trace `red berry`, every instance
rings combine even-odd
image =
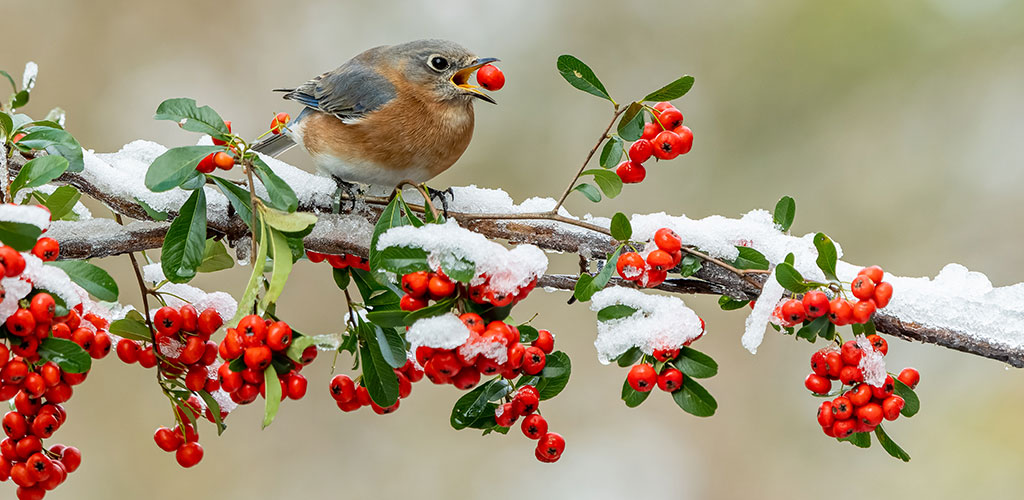
[[[674,108],[669,108],[660,113],[657,119],[666,130],[672,130],[682,125],[683,119],[681,112]]]
[[[654,236],[654,242],[659,249],[671,253],[679,252],[682,246],[681,239],[676,232],[668,228],[662,228],[657,230]]]
[[[356,390],[355,385],[351,378],[348,375],[340,374],[333,377],[329,386],[331,395],[337,402],[346,403],[353,400],[355,397]]]
[[[25,337],[35,332],[36,322],[33,314],[28,309],[20,308],[13,313],[6,321],[5,325],[8,331],[12,334],[19,337]]]
[[[168,306],[164,306],[157,310],[153,318],[154,326],[158,332],[167,335],[172,335],[179,332],[181,325],[181,316],[178,310]]]
[[[873,297],[875,285],[873,281],[866,275],[859,275],[851,283],[851,291],[854,296],[859,299],[866,300]]]
[[[895,389],[894,381],[892,376],[887,376],[881,387],[871,387],[872,396],[876,399],[883,400],[892,395]]]
[[[641,164],[631,161],[621,162],[616,169],[616,173],[625,184],[640,183],[646,178],[646,170]]]
[[[855,407],[862,406],[870,402],[872,395],[872,389],[868,384],[860,383],[853,389],[846,394],[846,396]]]
[[[678,390],[682,387],[683,379],[683,375],[680,370],[673,368],[669,368],[662,371],[662,372],[657,379],[657,386],[662,390],[666,392],[674,392]]]
[[[654,358],[658,361],[667,362],[676,358],[680,354],[680,349],[655,349],[652,354]]]
[[[829,313],[831,322],[838,326],[848,325],[853,319],[853,306],[846,300],[837,296],[830,303],[830,311]]]
[[[691,129],[685,125],[681,125],[672,130],[680,137],[681,146],[678,151],[680,155],[688,153],[692,149],[693,139],[693,134]]]
[[[893,293],[893,288],[891,284],[887,282],[881,282],[874,287],[873,299],[878,309],[879,308],[885,308],[890,301]]]
[[[887,420],[891,421],[896,420],[899,416],[901,411],[905,405],[904,399],[897,395],[891,395],[883,401],[881,405],[882,409],[883,417]]]
[[[814,373],[821,376],[828,376],[828,368],[826,364],[826,351],[820,350],[811,355],[811,368]]]
[[[813,393],[818,394],[826,394],[831,391],[832,383],[828,378],[812,373],[805,378],[805,387]]]
[[[518,390],[512,401],[516,413],[520,415],[528,415],[535,412],[539,404],[539,393],[533,386],[527,385]]]
[[[832,436],[838,438],[844,438],[853,434],[856,423],[854,420],[848,418],[844,419],[836,420],[832,428]]]
[[[863,373],[861,369],[855,366],[846,365],[840,371],[839,380],[846,385],[851,385],[854,383],[863,381]]]
[[[650,268],[656,271],[665,271],[669,269],[673,266],[673,258],[670,253],[659,249],[660,250],[655,250],[648,254],[647,263]]]
[[[28,431],[28,425],[25,418],[21,413],[14,411],[5,414],[2,421],[2,425],[5,433],[8,437],[14,440],[18,440],[25,436]]]
[[[444,276],[438,275],[433,275],[428,282],[428,290],[432,299],[437,300],[448,297],[455,293],[456,289],[456,285],[451,280]]]
[[[847,365],[857,366],[864,354],[857,342],[853,340],[849,340],[844,343],[841,348],[841,355],[843,362]]]
[[[266,321],[258,315],[247,315],[239,323],[236,330],[240,336],[241,342],[244,347],[252,347],[264,345],[266,340],[267,326]]]
[[[650,122],[645,124],[641,138],[652,142],[655,138],[662,130],[661,126],[655,122]]]
[[[410,295],[404,295],[401,299],[399,304],[401,310],[408,311],[415,311],[427,307],[429,301],[425,298],[420,298]]]
[[[669,160],[673,159],[679,155],[685,146],[681,137],[671,130],[664,130],[658,134],[652,142],[654,149],[654,156],[660,160]]]
[[[77,470],[81,463],[81,453],[77,448],[69,446],[63,449],[62,451],[60,460],[68,473],[72,473]]]
[[[59,253],[59,243],[55,239],[47,237],[42,237],[37,241],[32,250],[32,253],[37,257],[44,261],[53,261],[57,260]]]
[[[461,390],[467,390],[476,386],[480,380],[480,372],[473,366],[465,366],[458,371],[455,375],[451,377],[451,383],[457,388]]]
[[[24,271],[26,264],[23,256],[16,250],[14,248],[4,244],[0,249],[0,265],[2,265],[7,277],[14,277],[19,275]]]
[[[293,334],[292,330],[288,324],[282,321],[278,321],[271,324],[267,331],[267,346],[274,351],[282,351],[288,348],[291,344],[293,338]]]
[[[175,432],[171,429],[164,427],[160,427],[155,431],[154,440],[159,448],[167,452],[175,451],[185,443],[185,438],[181,433]]]
[[[501,89],[505,83],[505,77],[502,71],[492,64],[488,64],[483,66],[477,71],[476,76],[477,82],[485,89],[491,91],[496,91]]]
[[[856,417],[864,424],[873,428],[882,422],[883,416],[883,411],[881,406],[877,403],[869,403],[856,409]]]
[[[225,152],[221,151],[214,154],[213,163],[219,168],[223,170],[230,170],[234,165],[235,161],[234,157],[229,154]]]
[[[813,290],[806,293],[802,300],[806,315],[809,318],[817,318],[830,312],[829,300],[824,292],[817,290]]]
[[[498,406],[495,410],[495,418],[496,424],[502,427],[511,427],[518,418],[518,415],[516,414],[512,403],[505,403]]]
[[[208,308],[201,313],[198,318],[197,325],[198,332],[202,335],[207,338],[219,329],[222,325],[223,321],[219,313],[214,308]]]
[[[214,172],[216,168],[216,164],[214,162],[215,153],[211,153],[200,160],[200,162],[196,166],[196,170],[204,174],[208,174]],[[218,142],[215,138],[213,142]]]
[[[524,418],[521,428],[524,435],[530,439],[539,439],[547,433],[548,425],[544,417],[538,414],[531,414]]]
[[[852,404],[848,398],[842,396],[835,398],[832,402],[832,408],[833,416],[838,420],[845,420],[851,417],[853,410]]]
[[[653,154],[653,144],[649,140],[641,138],[633,143],[630,147],[628,154],[631,161],[640,164],[648,160]]]
[[[616,263],[616,268],[618,273],[623,279],[630,280],[636,280],[641,277],[646,266],[644,259],[637,252],[627,252],[620,255]]]
[[[878,266],[872,266],[861,269],[858,273],[858,275],[866,276],[876,285],[882,282],[884,274],[884,272],[882,268]]]
[[[270,364],[272,360],[272,352],[270,348],[266,346],[257,346],[246,348],[244,356],[244,362],[246,366],[252,369],[261,371],[267,368]]]
[[[550,432],[545,434],[538,440],[538,444],[536,450],[537,457],[542,457],[548,461],[554,462],[558,460],[564,451],[565,445],[564,438],[559,434]]]
[[[177,449],[175,456],[176,460],[181,467],[186,468],[193,467],[201,461],[203,457],[203,449],[198,442],[189,442]]]
[[[863,324],[869,322],[877,307],[871,299],[858,301],[853,307],[853,318],[854,322]]]
[[[401,289],[414,297],[423,297],[428,291],[430,276],[425,270],[404,275],[401,280]]]
[[[522,371],[529,375],[536,375],[542,371],[546,363],[546,357],[544,351],[538,347],[532,346],[526,349],[522,365]]]
[[[276,135],[281,133],[285,127],[291,120],[290,114],[283,112],[276,114],[272,120],[270,129],[272,133]]]
[[[627,382],[635,391],[642,392],[650,392],[658,382],[658,376],[651,365],[645,364],[637,364],[632,367],[627,376]]]
[[[547,330],[538,330],[538,337],[531,344],[532,346],[540,348],[545,354],[550,354],[554,348],[554,340],[553,335]]]
[[[907,367],[903,369],[899,374],[897,378],[911,389],[915,389],[920,380],[920,374],[916,369]]]
[[[783,320],[790,325],[794,325],[803,322],[805,318],[805,310],[802,302],[795,299],[789,299],[783,303],[781,310],[783,315]]]
[[[287,397],[293,400],[301,400],[305,395],[307,390],[308,382],[306,378],[298,372],[292,371],[288,377],[287,390]]]
[[[817,422],[823,427],[831,427],[835,419],[832,410],[832,401],[823,401],[819,407],[817,413]]]

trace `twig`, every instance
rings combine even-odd
[[[155,336],[155,331],[150,314],[148,295],[153,292],[150,288],[146,286],[139,264],[133,252],[128,252],[128,254],[140,291],[142,299],[144,311],[143,315],[146,321],[146,325],[149,330],[154,353],[158,360],[156,367],[158,385],[161,383],[162,369],[161,363],[162,357]],[[113,213],[117,223],[123,225],[121,214]]]
[[[553,213],[557,213],[559,209],[567,198],[581,175],[601,144],[608,138],[608,134],[618,118],[627,108],[620,108],[618,104],[615,104],[613,116],[610,122],[594,146],[589,152],[575,176],[565,190],[552,210]]]

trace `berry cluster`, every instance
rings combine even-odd
[[[359,269],[365,271],[369,271],[369,260],[352,254],[347,254],[335,255],[318,253],[306,250],[307,259],[314,263],[319,263],[326,260],[334,269],[345,269],[350,267],[354,269]]]
[[[301,399],[306,393],[307,379],[298,372],[316,357],[316,346],[310,346],[303,351],[300,362],[293,361],[285,354],[293,340],[293,333],[288,324],[282,321],[266,320],[256,315],[250,315],[243,318],[235,328],[228,328],[218,350],[225,361],[218,369],[218,379],[221,389],[228,393],[234,402],[241,405],[252,403],[259,396],[266,397],[265,369],[278,370],[281,387],[281,398]]]
[[[813,290],[806,293],[801,300],[794,298],[782,302],[776,309],[775,316],[781,320],[783,326],[794,326],[808,319],[815,319],[828,313],[831,322],[837,326],[867,323],[877,309],[881,309],[887,306],[893,294],[893,288],[890,283],[882,281],[884,273],[880,266],[870,266],[860,270],[857,277],[850,284],[851,293],[858,300],[853,302],[838,295],[830,300],[823,291]]]
[[[505,83],[505,77],[502,71],[492,64],[487,64],[478,69],[476,76],[477,82],[485,89],[491,91],[496,91],[501,89]]]
[[[673,230],[666,228],[661,228],[655,234],[652,245],[648,244],[643,253],[633,252],[626,252],[620,255],[616,263],[616,270],[623,279],[636,282],[639,286],[647,288],[659,286],[667,277],[668,271],[678,265],[682,259],[682,243],[680,238]]]
[[[621,163],[615,171],[623,183],[638,183],[644,180],[646,173],[643,163],[653,157],[659,160],[671,160],[682,154],[686,154],[691,150],[693,141],[693,134],[689,127],[682,125],[683,119],[681,112],[668,102],[659,102],[652,108],[655,120],[645,124],[641,138],[634,142],[628,150],[629,160]]]
[[[440,301],[457,294],[458,290],[456,283],[451,280],[442,272],[431,273],[426,271],[420,271],[407,274],[402,277],[400,285],[405,294],[400,301],[400,309],[407,311],[414,311],[429,306],[429,300]]]
[[[236,163],[236,159],[233,155],[223,151],[219,151],[208,155],[199,161],[195,169],[201,173],[208,174],[213,172],[218,168],[224,170],[231,170]],[[216,145],[226,145],[227,142],[214,138],[212,142]],[[231,122],[226,120],[224,123],[229,133],[231,132]]]
[[[498,307],[513,305],[526,298],[529,294],[536,286],[537,280],[533,279],[526,286],[518,287],[511,291],[504,291],[492,285],[489,277],[485,274],[481,276],[483,283],[472,285],[468,288],[468,298],[473,302],[477,304],[488,304]]]
[[[828,437],[845,438],[855,433],[872,432],[884,419],[891,421],[898,418],[905,405],[904,399],[894,393],[895,383],[892,375],[887,375],[881,386],[874,386],[865,382],[861,365],[862,358],[867,355],[858,341],[850,340],[838,348],[832,347],[817,351],[811,357],[811,372],[805,380],[805,387],[816,395],[830,395],[832,388],[832,381],[837,379],[841,382],[840,395],[829,401],[824,402],[818,407],[817,420]],[[920,380],[919,372],[912,368],[906,368],[896,377],[912,389]],[[868,335],[867,339],[873,351],[885,356],[888,351],[887,342],[878,335]]]
[[[358,386],[348,375],[340,374],[332,378],[329,387],[331,396],[335,399],[338,408],[345,412],[351,412],[368,405],[378,415],[390,414],[398,409],[400,400],[410,396],[412,389],[412,384],[422,379],[424,375],[423,371],[415,366],[411,361],[407,361],[401,368],[394,370],[398,378],[399,392],[399,398],[392,406],[382,407],[372,400],[366,387],[360,383]]]
[[[524,417],[521,427],[523,434],[527,437],[538,441],[535,451],[536,458],[541,462],[550,463],[558,461],[564,450],[565,446],[564,438],[560,434],[548,431],[548,424],[545,418],[538,413],[540,400],[538,391],[533,385],[524,385],[518,389],[514,395],[510,397],[508,401],[498,406],[495,410],[495,420],[498,425],[504,427],[512,427],[519,417]]]

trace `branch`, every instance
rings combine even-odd
[[[61,259],[80,259],[110,256],[161,247],[169,224],[150,220],[145,210],[134,199],[126,199],[102,192],[80,174],[64,174],[57,181],[70,184],[106,205],[115,212],[138,220],[122,226],[109,219],[96,219],[80,221],[55,221],[47,234],[61,243]],[[483,213],[449,212],[449,217],[458,221],[461,226],[492,239],[502,239],[514,244],[529,243],[550,251],[577,253],[587,260],[599,260],[612,251],[617,243],[608,234],[607,228],[561,215],[546,213]],[[308,249],[322,253],[367,255],[372,228],[388,199],[380,197],[362,197],[354,210],[334,215],[328,203],[300,202],[300,210],[318,215],[318,223],[304,241]],[[1005,362],[1016,367],[1024,367],[1024,349],[1008,347],[987,341],[978,334],[925,325],[881,311],[874,316],[878,331],[909,340],[917,340]],[[767,276],[762,272],[740,271],[725,263],[704,255],[705,261],[700,271],[690,278],[668,280],[656,289],[674,293],[726,295],[738,300],[756,300]],[[224,236],[232,243],[248,236],[248,226],[234,214],[211,214],[208,225],[210,236]],[[541,277],[539,286],[572,291],[576,276],[555,274]],[[25,160],[17,155],[11,161],[9,176],[16,175]],[[614,277],[610,283],[619,286],[634,285]]]

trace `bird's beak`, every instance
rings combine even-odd
[[[494,99],[480,90],[480,87],[468,83],[472,74],[481,67],[490,63],[500,60],[496,58],[478,58],[470,64],[460,69],[452,75],[451,81],[454,85],[467,91],[470,95],[481,99],[492,104],[497,104]]]

